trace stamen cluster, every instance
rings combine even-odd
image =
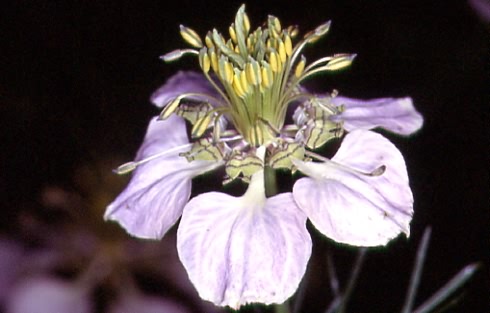
[[[330,22],[326,22],[307,34],[293,46],[293,42],[298,34],[298,29],[295,25],[283,29],[277,17],[269,16],[265,25],[251,32],[249,19],[243,5],[238,11],[234,22],[229,28],[228,40],[214,28],[203,39],[193,30],[181,25],[180,32],[183,38],[193,49],[176,50],[163,56],[164,61],[173,61],[186,54],[193,54],[198,56],[200,66],[207,80],[216,90],[219,98],[206,94],[192,93],[182,94],[171,100],[162,111],[160,118],[165,119],[174,113],[187,119],[192,125],[191,137],[195,140],[192,149],[183,155],[190,161],[197,159],[204,160],[225,160],[228,178],[225,182],[238,178],[248,181],[253,174],[266,165],[275,168],[294,169],[290,156],[301,160],[305,160],[305,148],[317,149],[331,139],[343,135],[342,124],[331,121],[330,117],[340,113],[339,108],[330,104],[331,97],[319,98],[304,91],[300,86],[301,82],[312,75],[320,72],[337,70],[351,64],[355,56],[350,54],[339,54],[329,57],[325,57],[307,65],[306,58],[300,54],[305,45],[316,41],[327,33],[330,27]],[[288,106],[301,101],[296,125],[284,125]],[[266,146],[267,152],[265,159],[257,158],[256,149],[261,146]],[[233,127],[225,128],[228,121]]]

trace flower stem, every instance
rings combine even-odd
[[[274,307],[274,313],[290,313],[289,308],[287,304],[287,301],[281,304],[276,304]]]
[[[265,193],[267,198],[271,197],[277,194],[278,192],[277,182],[275,170],[269,166],[265,166],[264,169],[264,183]]]

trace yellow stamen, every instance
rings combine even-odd
[[[281,40],[280,39],[278,50],[281,62],[284,63],[286,62],[286,58],[287,56],[284,42]]]
[[[210,59],[207,53],[207,49],[205,48],[204,48],[200,50],[200,54],[199,59],[200,65],[204,73],[208,73],[210,68]]]
[[[329,61],[325,67],[325,70],[338,70],[351,65],[353,61],[356,56],[356,54],[341,54],[343,55],[338,55],[333,57],[333,59]]]
[[[286,34],[284,40],[285,48],[287,56],[291,56],[292,54],[292,41],[290,36]]]
[[[210,58],[212,70],[216,73],[218,73],[219,70],[218,65],[218,60],[217,55],[214,50],[214,48],[211,48],[208,53]]]
[[[211,33],[209,31],[205,38],[205,42],[207,47],[210,49],[214,47],[214,45],[213,41],[211,37]]]
[[[279,72],[280,69],[280,65],[279,65],[277,52],[273,51],[272,51],[269,56],[269,61],[271,68],[273,72]]]
[[[276,17],[275,16],[273,21],[276,32],[279,33],[281,30],[282,29],[281,26],[280,20]]]
[[[229,62],[224,58],[226,57],[222,57],[219,62],[219,74],[224,82],[229,83],[227,84],[232,84],[233,80],[233,67],[230,62]]]
[[[159,117],[160,120],[164,120],[168,118],[172,113],[174,113],[178,106],[179,106],[181,99],[182,98],[178,97],[168,104],[164,108],[159,116]]]
[[[295,71],[295,77],[299,78],[303,73],[303,72],[305,68],[306,60],[302,55],[302,57],[301,61],[297,64]]]
[[[243,26],[245,30],[245,31],[247,34],[250,30],[250,21],[248,16],[245,12],[243,15],[243,24],[244,24]]]
[[[250,85],[247,79],[246,71],[242,71],[241,73],[240,71],[240,82],[244,92],[246,93],[247,95],[250,90]]]
[[[236,45],[237,42],[237,39],[235,30],[233,24],[229,27],[229,30],[230,36],[233,41]]]
[[[196,138],[201,137],[208,128],[213,118],[214,114],[215,113],[210,113],[212,114],[207,114],[201,118],[197,120],[195,124],[193,126],[191,132],[191,137]]]
[[[182,25],[180,25],[180,33],[183,39],[192,46],[196,48],[200,48],[204,46],[198,34],[193,30],[189,28]]]
[[[233,75],[233,84],[232,82],[233,88],[236,93],[240,98],[244,98],[246,94],[242,87],[240,79],[240,75],[238,73],[235,73],[234,77]]]
[[[262,85],[264,88],[268,88],[272,85],[273,75],[272,71],[269,65],[265,62],[264,63],[266,64],[263,64],[261,73],[262,75]]]

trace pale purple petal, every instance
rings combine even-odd
[[[367,100],[361,100],[337,96],[332,99],[332,103],[337,106],[344,105],[345,111],[332,118],[336,121],[343,121],[344,128],[348,131],[352,131],[356,129],[371,129],[379,127],[400,135],[409,135],[415,132],[421,128],[423,123],[423,117],[415,108],[411,98],[386,98]]]
[[[137,237],[153,239],[159,239],[173,226],[180,216],[185,205],[189,199],[191,190],[191,178],[207,170],[213,163],[205,161],[197,161],[189,162],[178,154],[189,150],[188,141],[184,120],[176,116],[171,116],[163,121],[159,121],[154,117],[150,123],[143,144],[138,153],[135,162],[166,151],[173,151],[169,155],[161,156],[141,165],[136,169],[130,182],[124,191],[108,206],[104,216],[106,220],[115,220],[124,227],[128,233]]]
[[[6,313],[50,313],[59,312],[82,313],[92,313],[92,304],[90,300],[88,290],[76,284],[49,277],[36,277],[24,280],[12,289],[6,305]]]
[[[177,97],[185,93],[197,93],[206,94],[218,99],[221,97],[208,81],[205,76],[199,73],[190,71],[180,71],[169,79],[168,79],[166,83],[153,93],[150,99],[156,106],[161,108]],[[186,98],[197,100],[208,101],[213,105],[218,105],[207,97],[194,95]]]
[[[468,3],[471,8],[478,16],[482,21],[486,23],[490,23],[490,2],[487,0],[468,0]]]
[[[20,269],[20,264],[22,263],[24,255],[24,248],[19,244],[11,240],[0,238],[0,302],[2,302],[7,292],[12,286],[14,280]]]
[[[283,302],[293,294],[304,274],[311,251],[311,240],[306,228],[306,216],[294,203],[291,192],[265,199],[263,182],[254,181],[257,174],[264,176],[262,171],[255,175],[246,194],[242,197],[235,197],[216,192],[203,194],[191,200],[185,209],[178,231],[177,246],[180,258],[200,296],[204,299],[221,306],[236,308],[247,303],[258,302],[267,304]]]
[[[394,145],[377,133],[361,130],[356,130],[346,135],[336,155],[332,158],[332,162],[323,163],[294,161],[299,170],[311,177],[298,179],[293,188],[293,194],[295,200],[308,216],[315,227],[326,236],[338,242],[359,246],[371,246],[384,245],[402,232],[409,236],[409,225],[413,212],[413,198],[403,157]],[[381,171],[373,175],[367,175],[385,165],[385,171],[380,175]]]

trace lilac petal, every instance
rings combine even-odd
[[[137,167],[130,182],[124,191],[108,206],[104,216],[105,220],[114,220],[123,226],[129,234],[140,238],[159,239],[173,226],[180,216],[185,205],[189,199],[191,190],[191,178],[207,170],[213,162],[203,161],[188,162],[184,157],[180,157],[179,153],[189,150],[184,120],[176,116],[170,116],[167,120],[159,121],[154,117],[151,121],[143,143],[136,157],[136,161],[141,160],[165,151],[174,151],[168,155],[161,156]]]
[[[200,296],[216,305],[237,308],[247,303],[258,302],[267,304],[283,302],[293,294],[304,274],[311,251],[311,239],[305,226],[306,216],[294,203],[291,192],[265,199],[263,183],[263,170],[254,175],[246,195],[239,198],[216,192],[203,194],[191,200],[186,207],[178,230],[177,245],[180,258]],[[258,174],[262,179],[256,179]]]
[[[0,302],[2,302],[7,292],[11,287],[13,283],[16,276],[20,270],[20,265],[25,257],[24,252],[24,247],[12,240],[1,238],[0,239]]]
[[[60,312],[83,313],[92,313],[92,304],[90,301],[88,290],[76,284],[49,277],[37,277],[27,279],[21,282],[12,290],[7,302],[6,309],[6,313],[47,313]]]
[[[180,71],[169,79],[168,79],[166,83],[153,93],[150,99],[153,104],[158,107],[161,108],[180,95],[187,93],[197,93],[206,94],[218,99],[221,98],[219,94],[202,74],[190,71]],[[214,106],[218,105],[210,101],[209,97],[197,96],[196,95],[187,97],[196,100],[209,101]]]
[[[348,134],[331,162],[317,163],[310,162],[294,161],[299,170],[311,177],[298,179],[293,188],[293,194],[295,200],[308,216],[316,228],[328,237],[338,242],[359,246],[373,246],[384,245],[403,231],[409,236],[409,225],[413,212],[413,198],[403,157],[394,145],[377,133],[361,130],[357,130]],[[386,167],[384,172],[374,173],[382,166]]]
[[[361,100],[337,96],[332,99],[332,103],[337,106],[344,105],[345,111],[334,117],[334,121],[344,121],[344,128],[348,131],[352,131],[356,129],[371,129],[379,127],[400,135],[409,135],[415,132],[421,128],[423,123],[423,116],[414,108],[412,99],[408,97],[404,98],[386,98],[367,100]]]
[[[478,16],[482,21],[486,23],[490,23],[490,4],[488,0],[468,0],[468,3],[471,8]]]

